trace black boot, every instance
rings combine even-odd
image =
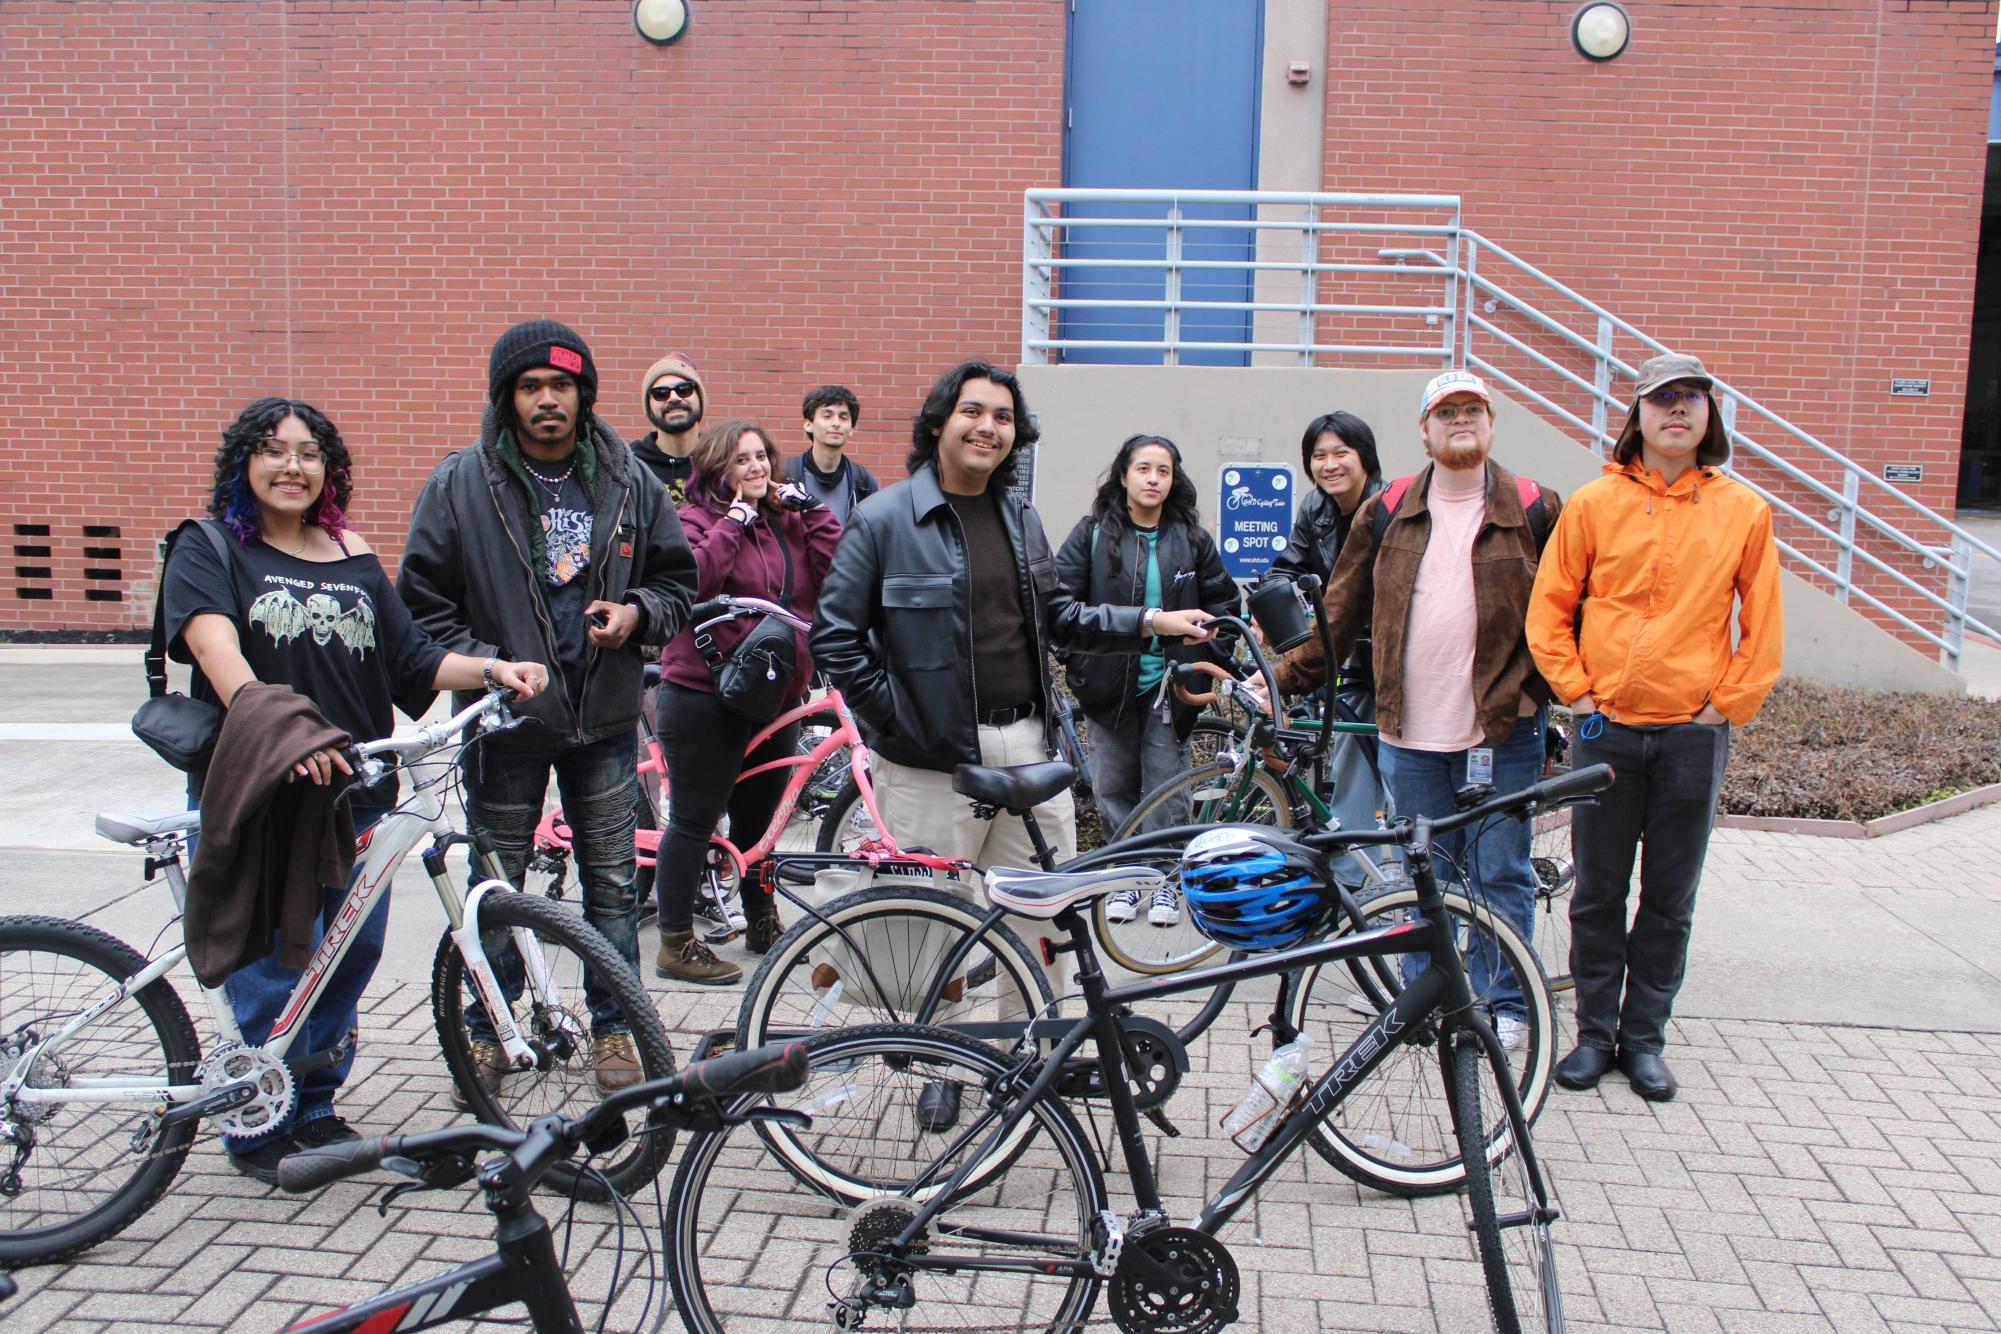
[[[1659,1053],[1634,1052],[1622,1049],[1618,1055],[1617,1062],[1621,1071],[1626,1074],[1633,1091],[1645,1100],[1659,1102],[1671,1100],[1676,1094],[1678,1084]]]
[[[1606,1049],[1580,1045],[1559,1063],[1554,1072],[1555,1082],[1566,1088],[1576,1090],[1592,1089],[1613,1064],[1613,1052]]]

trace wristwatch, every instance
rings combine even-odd
[[[1157,607],[1149,607],[1143,611],[1142,626],[1143,637],[1154,638],[1153,621],[1161,609]]]

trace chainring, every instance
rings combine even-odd
[[[224,1133],[239,1138],[252,1138],[264,1134],[291,1113],[296,1099],[296,1081],[288,1065],[263,1048],[249,1048],[233,1043],[223,1043],[210,1052],[195,1070],[204,1096],[242,1079],[256,1079],[257,1091],[251,1100],[231,1110],[215,1114],[211,1122]]]
[[[1237,1268],[1227,1249],[1216,1238],[1187,1227],[1165,1226],[1128,1236],[1110,1283],[1109,1310],[1122,1334],[1212,1334],[1236,1322],[1239,1314],[1240,1282]]]

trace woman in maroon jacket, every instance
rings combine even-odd
[[[656,972],[665,978],[721,986],[740,980],[741,968],[717,957],[693,930],[693,911],[709,838],[726,812],[734,840],[746,844],[761,836],[775,811],[792,770],[780,767],[738,783],[742,770],[792,755],[799,739],[797,722],[777,731],[747,757],[743,750],[760,727],[716,701],[709,667],[693,641],[692,627],[671,640],[663,652],[657,726],[668,764],[669,810],[656,870],[661,940]],[[698,600],[729,594],[780,601],[790,568],[788,610],[810,619],[839,536],[840,523],[802,488],[778,483],[780,459],[766,431],[746,419],[729,419],[707,429],[691,454],[692,473],[680,517],[698,566]],[[766,952],[782,932],[773,895],[745,886],[746,944],[755,954]],[[797,670],[787,695],[787,708],[806,695],[812,672],[804,632],[797,634]],[[726,657],[757,622],[751,617],[716,628],[717,649]]]

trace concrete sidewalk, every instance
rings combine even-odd
[[[1685,1092],[1670,1105],[1642,1104],[1615,1078],[1591,1094],[1553,1093],[1535,1136],[1563,1193],[1562,1270],[1572,1329],[1833,1330],[1995,1329],[2001,1322],[2001,896],[2001,807],[1867,842],[1721,830],[1708,863],[1691,967],[1669,1053]],[[278,1195],[235,1174],[206,1136],[164,1201],[132,1229],[69,1267],[30,1271],[0,1322],[9,1330],[270,1328],[484,1252],[487,1219],[470,1193],[404,1199],[378,1219],[370,1183],[344,1183],[307,1200]],[[116,723],[138,702],[136,654],[113,661],[1,662],[1,768],[16,779],[0,795],[0,911],[82,915],[142,947],[164,920],[163,890],[140,886],[137,853],[89,852],[88,813],[103,806],[177,806],[178,779],[134,741],[45,737],[46,728]],[[1477,1329],[1478,1279],[1457,1198],[1409,1202],[1370,1195],[1301,1154],[1223,1237],[1245,1275],[1244,1329]],[[430,1025],[426,976],[440,921],[420,877],[365,1006],[362,1053],[341,1107],[365,1134],[438,1126],[454,1120]],[[1168,1109],[1185,1137],[1167,1142],[1148,1132],[1178,1217],[1222,1181],[1239,1159],[1213,1126],[1240,1093],[1260,1049],[1258,1006],[1238,1003],[1192,1053],[1193,1071]],[[730,1022],[741,993],[651,985],[683,1055],[701,1031]],[[613,1262],[609,1211],[580,1209],[574,1282],[579,1298],[603,1293]],[[638,1318],[642,1283],[617,1297],[614,1323]]]

